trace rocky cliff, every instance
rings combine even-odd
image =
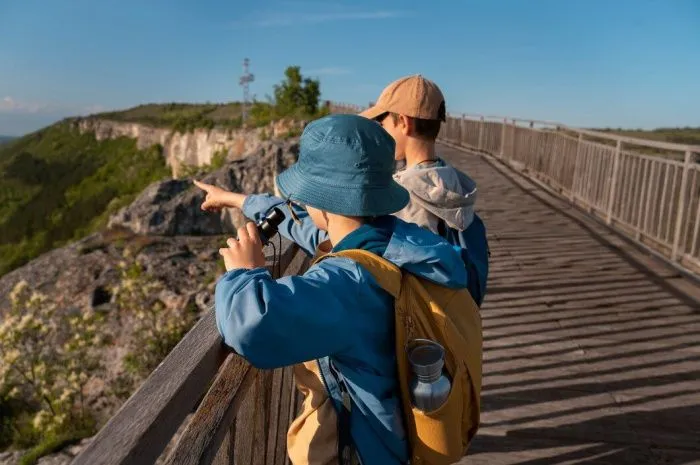
[[[193,187],[191,179],[162,181],[149,186],[133,203],[110,218],[108,228],[122,227],[136,234],[175,236],[180,235],[212,235],[230,233],[243,223],[244,219],[239,210],[229,209],[223,210],[220,217],[201,210],[202,192]],[[282,142],[262,142],[254,153],[241,160],[236,160],[200,179],[204,182],[215,185],[235,192],[253,193],[266,192],[273,193],[275,189],[274,180],[279,173],[296,161],[299,148],[297,141],[286,141]]]
[[[115,412],[125,397],[125,393],[114,394],[126,372],[124,361],[133,343],[135,317],[134,309],[122,307],[115,293],[124,285],[119,269],[126,264],[139,266],[148,279],[158,284],[156,292],[148,298],[173,314],[190,309],[201,315],[211,307],[215,281],[223,271],[218,249],[244,220],[238,210],[225,210],[220,214],[203,212],[200,207],[205,195],[189,179],[160,181],[151,185],[130,205],[112,216],[106,229],[67,246],[53,250],[0,278],[0,321],[10,305],[9,295],[17,283],[24,281],[57,305],[57,312],[71,314],[94,311],[105,316],[103,331],[110,335],[111,343],[100,349],[105,368],[92,374],[85,393],[88,407],[93,410],[100,425]],[[203,181],[231,190],[247,193],[274,192],[274,177],[298,159],[298,138],[273,141],[260,141],[255,150],[246,157],[226,163],[223,167],[203,177]],[[66,465],[86,442],[43,459],[41,464]],[[21,453],[0,453],[0,465],[16,465]],[[144,137],[143,145],[153,140]]]
[[[302,129],[305,122],[289,120],[276,121],[265,127],[259,128],[231,129],[218,128],[210,129],[196,129],[190,132],[181,133],[168,128],[160,128],[136,123],[120,122],[88,117],[77,119],[75,123],[81,133],[92,132],[98,141],[111,138],[126,137],[136,139],[138,149],[144,149],[157,144],[162,145],[167,164],[172,168],[173,177],[179,177],[185,166],[201,166],[211,164],[215,154],[224,153],[229,161],[242,159],[259,148],[270,138],[274,139]]]

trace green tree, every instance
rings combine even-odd
[[[300,111],[307,115],[314,115],[318,109],[320,94],[320,85],[319,81],[303,77],[299,66],[289,66],[285,72],[285,80],[274,88],[274,92],[276,108],[281,117],[293,114]]]

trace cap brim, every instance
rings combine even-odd
[[[387,110],[376,105],[375,105],[359,113],[359,115],[368,119],[372,119],[372,120],[380,116],[385,113],[387,113],[388,110]]]

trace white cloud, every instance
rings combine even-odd
[[[314,76],[346,75],[352,73],[351,69],[340,67],[323,67],[321,68],[311,69],[306,71],[302,70],[303,74],[306,74]]]
[[[0,102],[0,111],[8,112],[29,113],[39,113],[48,109],[49,105],[30,102],[19,101],[9,96],[5,96]]]
[[[307,24],[314,24],[343,21],[370,20],[375,20],[388,19],[406,16],[408,13],[404,11],[388,10],[368,11],[339,11],[336,7],[333,11],[300,13],[293,11],[281,12],[277,11],[259,12],[244,20],[236,21],[233,25],[237,27],[274,27]]]
[[[50,102],[37,102],[20,100],[10,96],[6,96],[0,100],[0,112],[4,113],[23,114],[63,114],[82,115],[104,111],[104,107],[100,105],[89,105],[85,106],[77,105],[52,103]]]
[[[80,114],[90,114],[104,112],[108,109],[107,108],[101,105],[89,105],[87,106],[81,107],[79,110]]]

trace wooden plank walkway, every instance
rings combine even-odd
[[[497,465],[506,464],[700,464],[700,286],[659,261],[646,255],[616,234],[508,169],[474,154],[442,147],[441,156],[472,176],[479,184],[478,210],[487,225],[492,253],[488,295],[482,310],[485,342],[482,427],[467,457],[460,463]]]

